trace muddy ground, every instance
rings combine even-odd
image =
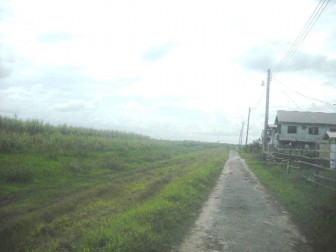
[[[179,247],[172,250],[175,251],[183,252],[210,251],[268,251],[311,251],[305,239],[300,233],[295,225],[291,222],[289,214],[285,210],[259,182],[256,177],[242,159],[237,152],[231,151],[230,156],[216,185],[208,200],[205,204],[199,217],[189,235]]]

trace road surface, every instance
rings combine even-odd
[[[291,222],[288,214],[285,210],[266,190],[251,171],[237,152],[231,151],[222,173],[213,191],[208,200],[205,204],[199,217],[189,235],[179,247],[172,251],[186,252],[207,251],[256,251],[260,252],[265,251],[312,251],[307,244],[306,240],[300,233],[295,225]]]

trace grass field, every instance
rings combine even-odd
[[[256,154],[253,154],[241,152],[242,157],[244,158],[249,166],[254,172],[265,186],[270,189],[276,197],[285,207],[290,213],[294,221],[305,236],[306,236],[314,251],[336,251],[336,192],[320,187],[315,187],[314,184],[307,182],[299,171],[295,170],[288,174],[285,167],[262,163]],[[324,177],[336,177],[336,173],[332,171],[322,171]]]
[[[0,117],[0,251],[158,251],[168,251],[182,240],[188,229],[195,219],[202,204],[207,197],[222,169],[228,154],[222,145],[182,141],[178,142],[154,140],[144,136],[113,131],[103,131],[71,127],[66,125],[55,127],[35,120],[25,121]]]

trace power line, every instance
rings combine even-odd
[[[296,109],[302,110],[302,109],[290,96],[285,89],[284,86],[278,85],[280,88],[282,93],[286,96],[287,96],[287,98],[298,108]],[[279,81],[275,80],[275,83],[279,84]]]
[[[289,86],[284,85],[284,83],[275,77],[273,73],[273,78],[276,82],[281,83],[284,87],[302,97],[306,98],[306,99],[318,102],[332,106],[335,106],[336,104],[331,103],[324,100],[319,99],[309,96],[306,95],[293,89],[288,87]]]
[[[285,66],[290,59],[295,53],[306,37],[311,30],[313,26],[322,13],[329,2],[331,0],[320,0],[320,1],[313,12],[298,36],[292,45],[283,58],[277,65],[275,69],[283,67],[281,65]]]
[[[293,100],[282,86],[280,86],[281,90],[293,104],[295,104],[299,111],[301,111],[305,117],[309,119],[311,121],[315,123],[319,123],[308,113],[303,111],[303,109]]]
[[[314,25],[317,21],[327,6],[329,4],[330,0],[320,0],[318,4],[303,28],[296,39],[280,62],[278,63],[274,69],[275,71],[279,70],[286,65],[296,52],[299,47],[303,42],[304,41]]]
[[[330,1],[331,0],[320,0],[313,12],[305,24],[303,28],[296,39],[280,62],[276,65],[275,70],[275,71],[279,70],[285,66],[292,58],[300,46],[306,38],[311,30],[326,8]],[[335,106],[336,104],[333,104],[324,100],[313,97],[306,95],[283,84],[280,80],[276,79],[273,74],[274,79],[278,82],[279,82],[283,85],[282,89],[284,87],[294,93],[309,100],[315,101],[318,102],[332,106]],[[291,99],[293,103],[294,103],[298,106],[295,102]]]
[[[265,95],[264,93],[261,93],[258,99],[255,103],[255,105],[250,108],[253,110],[254,110],[258,107],[259,107],[260,104]]]

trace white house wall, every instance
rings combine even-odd
[[[323,143],[325,142],[322,138],[326,131],[330,130],[330,129],[335,127],[335,125],[304,125],[292,123],[282,123],[280,128],[280,136],[279,140],[282,141],[295,141],[310,142],[314,142]],[[318,133],[317,135],[310,135],[309,132],[309,127],[317,127],[319,128]],[[296,134],[294,133],[288,133],[288,126],[296,126],[297,130]]]

